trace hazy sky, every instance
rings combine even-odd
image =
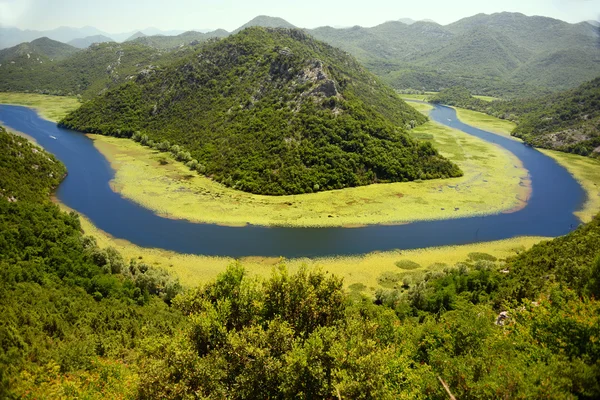
[[[345,0],[224,0],[101,0],[0,0],[0,26],[14,26],[24,29],[48,30],[61,26],[80,27],[90,25],[111,33],[141,29],[152,26],[164,29],[211,29],[222,28],[231,31],[258,15],[279,16],[300,27],[311,28],[324,25],[339,26],[373,26],[386,21],[407,17],[415,19],[430,18],[443,25],[478,13],[490,13],[504,11],[519,12],[529,15],[544,15],[572,22],[600,18],[600,0],[504,0],[500,1],[480,0]]]

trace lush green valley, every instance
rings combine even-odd
[[[32,38],[43,25],[32,12],[18,29],[3,25],[21,11],[0,3],[0,46],[30,40],[0,51],[0,123],[19,133],[0,127],[0,399],[490,399],[599,399],[600,395],[600,26],[508,12],[475,15],[447,24],[404,18],[369,27],[301,29],[281,18],[262,15],[242,25],[252,4],[239,5],[239,10],[186,3],[183,17],[175,2],[160,10],[162,25],[174,17],[178,26],[124,30],[114,41],[94,26],[45,30],[66,39]],[[143,24],[151,2],[142,9],[130,2],[120,9],[102,24],[104,30],[133,14]],[[207,7],[218,24],[220,12],[240,28],[196,31]],[[335,4],[301,4],[313,22],[329,16]],[[485,135],[460,127],[456,120],[502,136]],[[81,5],[81,26],[94,2]],[[346,27],[340,7],[332,21]],[[528,145],[550,150],[532,151],[511,135]],[[426,102],[457,107],[455,112]],[[57,8],[72,17],[70,8]]]
[[[600,149],[600,77],[584,84],[575,89],[541,97],[519,100],[486,102],[473,97],[465,87],[455,87],[444,90],[430,98],[431,102],[440,103],[483,112],[498,117],[514,121],[518,124],[512,134],[522,139],[528,144],[538,147],[563,151],[588,156],[598,156]]]
[[[249,28],[236,35],[205,45],[198,51],[166,68],[139,74],[136,79],[88,102],[62,120],[60,124],[80,131],[130,137],[156,148],[172,152],[192,168],[236,189],[255,193],[276,195],[312,192],[364,185],[379,182],[392,182],[460,176],[462,171],[438,154],[428,142],[416,143],[403,132],[425,121],[426,117],[407,105],[390,89],[380,83],[354,60],[342,52],[315,40],[298,30]]]
[[[600,218],[564,237],[540,244],[514,258],[499,261],[486,253],[474,253],[454,267],[411,278],[411,262],[398,263],[398,272],[385,275],[388,289],[381,289],[374,299],[361,295],[359,286],[346,293],[340,279],[321,271],[303,268],[293,274],[280,264],[268,279],[252,278],[240,264],[233,264],[213,282],[183,291],[172,277],[137,260],[125,261],[115,250],[98,248],[92,238],[81,235],[78,215],[61,212],[47,198],[65,170],[51,155],[2,129],[0,133],[0,210],[0,319],[0,392],[4,398],[32,397],[139,398],[211,398],[446,398],[442,380],[457,398],[508,397],[514,398],[565,397],[596,398],[600,393],[598,336],[600,332],[598,275],[600,268]]]

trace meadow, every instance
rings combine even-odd
[[[0,104],[20,105],[30,107],[35,109],[39,115],[48,120],[56,122],[81,105],[80,101],[76,97],[60,96],[54,96],[26,93],[14,93],[0,92]]]

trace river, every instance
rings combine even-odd
[[[585,199],[585,192],[571,175],[551,158],[520,142],[472,127],[459,121],[453,108],[436,105],[429,117],[437,122],[500,145],[517,156],[530,174],[532,193],[526,206],[519,211],[494,215],[432,221],[424,221],[392,226],[375,225],[357,228],[296,228],[251,226],[229,227],[163,218],[114,192],[109,185],[115,174],[105,157],[94,147],[92,140],[80,133],[60,128],[54,123],[43,119],[32,109],[18,106],[0,105],[0,119],[3,125],[31,136],[43,147],[63,162],[68,170],[68,174],[55,193],[61,202],[89,218],[98,228],[117,238],[125,239],[139,246],[166,249],[182,253],[237,257],[250,256],[316,257],[321,256],[361,254],[370,252],[464,244],[503,239],[519,236],[558,236],[566,234],[578,226],[580,222],[572,213],[580,209]]]

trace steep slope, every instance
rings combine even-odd
[[[292,29],[296,28],[294,25],[283,19],[278,17],[274,17],[263,15],[261,15],[254,18],[250,21],[240,27],[232,32],[233,35],[249,27],[254,27],[277,28],[285,28]]]
[[[82,38],[74,39],[68,42],[69,45],[82,49],[84,49],[95,43],[115,42],[109,37],[102,35],[94,35]]]
[[[196,169],[227,185],[249,192],[275,195],[308,192],[374,183],[454,176],[462,174],[458,168],[437,154],[430,144],[414,142],[402,132],[405,126],[421,123],[425,118],[410,107],[345,53],[315,40],[298,30],[259,28],[249,28],[236,35],[204,46],[201,51],[164,69],[144,72],[135,79],[87,103],[61,121],[61,125],[83,131],[126,136],[142,131],[135,137],[164,150],[169,149]]]
[[[70,45],[66,44],[43,37],[28,43],[22,43],[16,46],[6,49],[0,50],[0,64],[5,64],[9,63],[21,66],[28,66],[35,63],[57,61],[68,57],[76,53],[78,49]]]

